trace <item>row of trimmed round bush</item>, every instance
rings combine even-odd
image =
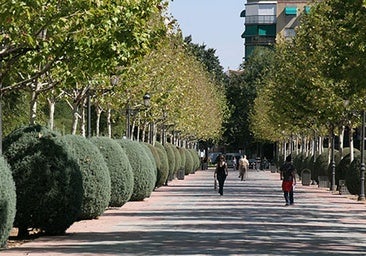
[[[192,149],[179,148],[169,143],[163,145],[157,142],[155,146],[145,143],[122,139],[115,140],[105,137],[94,137],[90,139],[75,135],[67,135],[63,136],[39,125],[20,128],[14,131],[3,139],[3,151],[4,159],[0,158],[0,246],[5,244],[12,227],[18,228],[18,236],[27,236],[30,229],[35,229],[46,234],[62,234],[77,220],[98,218],[108,206],[113,207],[120,207],[129,201],[139,201],[149,197],[154,189],[164,185],[175,177],[178,170],[184,171],[186,175],[193,173],[199,168],[200,161],[197,152]]]
[[[360,171],[361,161],[360,156],[360,152],[358,149],[354,149],[354,159],[351,163],[350,158],[350,148],[345,148],[342,150],[342,154],[337,150],[334,151],[335,170],[335,185],[339,184],[339,180],[345,180],[346,185],[350,193],[356,195],[360,193],[361,186]],[[328,149],[325,149],[322,154],[318,155],[314,162],[314,155],[308,156],[304,154],[298,154],[293,157],[293,162],[300,176],[302,170],[307,169],[311,171],[311,179],[316,182],[319,182],[318,177],[321,176],[327,176],[330,182],[332,179],[332,163],[329,163],[329,153]]]

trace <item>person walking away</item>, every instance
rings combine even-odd
[[[291,155],[290,155],[286,157],[286,160],[284,164],[280,167],[281,177],[283,177],[282,184],[282,189],[284,193],[285,202],[285,206],[286,206],[294,204],[294,193],[293,189],[296,184],[296,174],[295,176],[296,171],[294,166],[291,161]]]
[[[247,173],[249,166],[249,162],[246,157],[246,155],[245,155],[241,157],[239,161],[239,177],[241,180],[242,181],[246,179],[247,177]]]
[[[236,171],[237,167],[237,160],[235,156],[233,156],[233,171]]]
[[[214,175],[214,178],[218,180],[219,188],[218,193],[219,191],[220,195],[223,195],[223,191],[224,183],[228,174],[228,171],[227,164],[223,155],[220,155],[218,163],[217,163]]]

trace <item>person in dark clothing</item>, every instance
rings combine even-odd
[[[286,157],[286,161],[280,168],[281,175],[282,179],[282,189],[284,193],[285,202],[285,206],[291,205],[294,204],[294,193],[293,189],[296,184],[296,174],[295,176],[296,171],[294,166],[291,161],[291,155],[290,155]]]
[[[219,191],[220,195],[223,195],[223,191],[224,183],[228,174],[228,171],[227,164],[223,155],[221,155],[220,154],[218,163],[217,163],[214,175],[214,178],[218,180],[219,186]]]

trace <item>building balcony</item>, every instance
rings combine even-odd
[[[246,16],[245,19],[245,24],[275,24],[277,20],[276,15],[254,15],[252,16]]]

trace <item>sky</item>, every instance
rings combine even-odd
[[[177,20],[184,37],[191,35],[193,44],[206,44],[206,49],[211,48],[216,49],[216,56],[218,56],[221,64],[225,72],[229,69],[234,70],[238,69],[243,60],[244,48],[244,42],[241,36],[244,30],[244,18],[240,18],[240,13],[244,8],[245,0],[176,0],[170,1],[169,12]]]

